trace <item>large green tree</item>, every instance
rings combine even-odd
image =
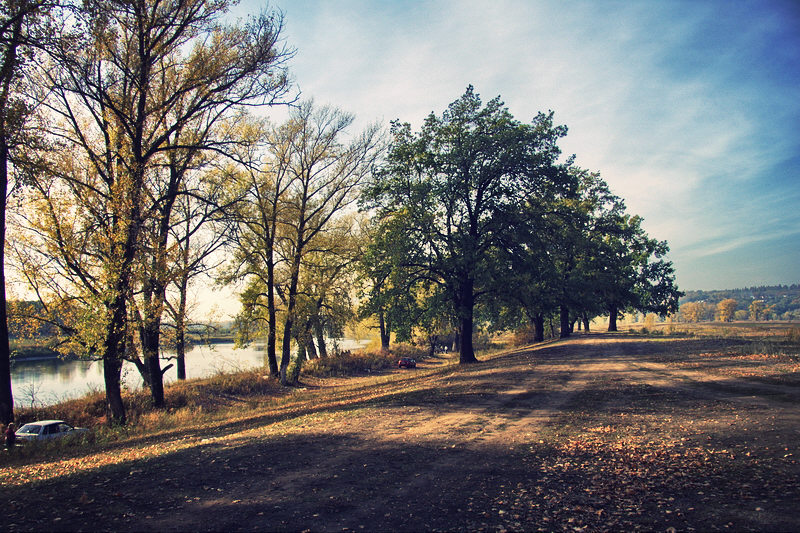
[[[641,226],[642,220],[638,215],[621,214],[618,218],[616,226],[605,233],[599,243],[596,265],[596,289],[598,297],[609,313],[609,331],[617,331],[617,320],[619,313],[627,309],[649,312],[665,315],[678,310],[678,300],[682,294],[675,283],[674,269],[671,262],[664,257],[669,251],[666,241],[658,241],[649,237]]]
[[[514,118],[498,97],[484,104],[471,86],[440,116],[430,114],[419,132],[413,132],[410,125],[394,122],[387,162],[369,191],[364,206],[375,209],[381,223],[391,230],[390,240],[408,243],[401,256],[389,254],[396,266],[411,272],[421,282],[435,284],[450,303],[458,323],[460,338],[460,363],[476,362],[472,341],[476,304],[481,297],[493,291],[502,273],[493,257],[507,235],[516,231],[525,216],[524,205],[538,201],[560,176],[558,139],[566,134],[566,127],[553,125],[553,114],[539,113],[530,124],[521,123]]]
[[[357,264],[361,303],[359,311],[360,318],[376,317],[382,351],[387,352],[390,348],[391,333],[395,333],[396,339],[402,342],[411,340],[413,327],[418,323],[421,312],[422,299],[418,298],[418,287],[425,278],[425,269],[413,270],[402,266],[404,258],[411,254],[414,243],[396,239],[396,232],[391,223],[402,223],[403,217],[398,216],[389,221],[384,221],[383,225],[372,219],[364,231],[368,240],[362,250]],[[423,302],[426,306],[430,307],[430,302]]]
[[[549,250],[549,255],[556,264],[558,279],[560,337],[570,336],[574,322],[581,319],[588,323],[588,317],[597,315],[606,309],[599,295],[599,289],[605,276],[615,279],[625,265],[621,263],[613,268],[601,261],[605,243],[618,233],[625,209],[623,201],[611,192],[598,173],[574,167],[569,172],[575,180],[575,191],[559,202],[549,225],[559,237]]]

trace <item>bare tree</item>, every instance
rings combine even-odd
[[[345,131],[353,123],[353,116],[329,107],[316,108],[311,101],[302,104],[293,114],[290,120],[276,130],[270,161],[278,175],[283,174],[291,177],[291,184],[286,194],[287,209],[283,222],[288,227],[279,249],[288,269],[288,282],[285,290],[286,314],[284,322],[280,368],[281,383],[287,384],[286,371],[290,362],[292,333],[294,327],[301,269],[306,255],[313,251],[312,243],[331,226],[335,219],[356,201],[359,187],[370,173],[378,156],[381,137],[379,127],[372,126],[348,143],[344,142]]]
[[[231,233],[231,219],[228,215],[228,210],[236,202],[237,198],[226,198],[224,187],[225,174],[219,175],[213,172],[207,172],[204,176],[213,175],[213,179],[202,179],[194,191],[189,191],[178,199],[176,207],[178,215],[171,226],[174,254],[170,278],[175,298],[165,300],[167,315],[174,322],[177,376],[179,380],[186,379],[185,352],[186,348],[186,336],[189,312],[189,288],[193,279],[207,274],[223,263],[223,259],[217,254],[227,242]]]
[[[323,305],[326,295],[313,295],[302,286],[303,270],[313,264],[308,259],[313,254],[324,255],[324,248],[331,248],[330,242],[326,243],[326,233],[335,229],[338,221],[355,202],[360,186],[371,170],[379,153],[381,135],[378,126],[370,126],[363,133],[348,140],[347,131],[354,117],[331,107],[315,107],[313,101],[305,101],[293,110],[288,121],[272,130],[268,137],[265,160],[258,170],[251,166],[244,181],[247,200],[239,212],[238,231],[234,252],[235,258],[227,279],[248,279],[248,286],[242,294],[243,310],[239,320],[244,326],[263,317],[267,323],[269,371],[278,375],[284,385],[288,383],[287,370],[291,357],[291,345],[293,338],[305,349],[312,349],[311,331],[322,332],[321,324],[315,323],[309,309]],[[283,315],[280,365],[277,361],[278,310]],[[340,273],[342,269],[333,267],[328,272]],[[297,329],[298,320],[302,320],[302,327]]]
[[[280,259],[276,252],[276,244],[286,206],[284,200],[294,178],[289,173],[277,171],[276,167],[261,161],[262,154],[252,149],[244,160],[248,163],[241,167],[240,192],[243,201],[239,203],[235,212],[237,232],[234,242],[234,259],[225,278],[229,281],[246,278],[248,286],[241,296],[243,307],[240,335],[245,343],[252,340],[250,330],[253,321],[266,321],[267,347],[267,360],[270,373],[276,377],[279,373],[277,358],[277,312],[276,287],[278,283],[276,277]],[[260,132],[256,136],[266,136],[263,125],[253,124],[253,130]],[[251,147],[256,148],[255,142]]]

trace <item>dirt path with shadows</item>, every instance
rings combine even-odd
[[[659,340],[592,334],[566,342],[511,352],[463,369],[440,359],[423,363],[417,373],[395,372],[397,379],[363,380],[367,394],[351,392],[326,405],[312,404],[300,410],[217,431],[195,434],[185,446],[146,458],[82,470],[42,482],[2,486],[6,530],[236,531],[610,530],[799,530],[795,507],[800,498],[798,456],[800,437],[800,389],[794,379],[764,381],[728,376],[704,354],[724,342],[693,339]]]

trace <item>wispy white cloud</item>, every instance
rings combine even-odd
[[[500,94],[518,120],[530,120],[538,110],[554,109],[557,120],[571,129],[562,145],[566,154],[575,153],[580,166],[600,171],[615,192],[625,198],[630,210],[645,216],[645,226],[654,237],[671,241],[680,283],[696,287],[702,278],[695,262],[750,248],[762,241],[800,248],[797,213],[786,208],[787,198],[798,198],[800,135],[800,15],[790,2],[766,2],[743,5],[726,2],[642,2],[410,1],[398,2],[344,1],[277,1],[287,15],[286,38],[299,51],[294,63],[296,79],[306,95],[356,113],[360,123],[398,118],[418,126],[430,111],[439,113],[471,83],[486,100]],[[787,273],[791,268],[764,263],[764,268]],[[244,2],[246,11],[259,1]],[[774,177],[779,164],[782,179]],[[730,265],[732,284],[736,266]]]

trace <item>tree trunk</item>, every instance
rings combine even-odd
[[[268,283],[267,292],[268,314],[268,327],[267,354],[269,370],[271,375],[276,376],[280,375],[277,359],[276,351],[277,341],[277,307],[275,299],[274,285],[275,281],[274,276],[274,267],[271,249],[267,262],[267,271]]]
[[[588,316],[585,312],[582,317],[584,329],[585,332],[588,333],[590,332],[590,321]]]
[[[122,361],[106,355],[103,360],[103,370],[107,408],[111,416],[112,423],[119,425],[125,425],[126,421],[125,407],[121,395],[121,386],[120,382],[121,378]]]
[[[301,255],[298,253],[292,266],[291,277],[288,292],[288,297],[282,344],[282,355],[280,365],[280,381],[283,386],[288,384],[286,373],[291,359],[291,348],[292,332],[295,322],[294,317],[296,305],[297,293],[297,288],[299,281],[299,272]]]
[[[534,331],[534,342],[544,342],[544,317],[542,313],[537,313],[533,319]]]
[[[566,305],[561,305],[560,310],[560,338],[565,338],[570,337],[570,330],[569,309]]]
[[[137,243],[140,226],[141,193],[144,173],[142,167],[134,170],[133,178],[123,191],[128,201],[123,221],[117,221],[112,230],[124,234],[124,242],[115,244],[114,257],[118,252],[120,261],[116,269],[109,265],[111,272],[114,277],[109,286],[112,299],[107,305],[109,320],[105,327],[105,337],[103,345],[104,376],[107,404],[113,423],[122,425],[126,423],[125,407],[122,400],[120,382],[122,362],[126,349],[126,342],[129,331],[127,300],[130,295],[130,286],[132,266],[137,252]]]
[[[287,379],[289,385],[297,385],[299,382],[299,378],[303,362],[306,360],[306,347],[301,339],[297,339],[297,348],[295,362]]]
[[[328,354],[326,342],[324,332],[320,324],[319,329],[316,329],[315,334],[316,332],[317,341],[319,352],[319,358],[327,358]]]
[[[475,357],[473,345],[473,317],[475,296],[474,295],[474,281],[468,280],[463,283],[460,290],[458,306],[460,317],[460,355],[459,364],[466,364],[478,362],[477,358]]]
[[[2,89],[0,96],[0,420],[4,425],[14,421],[13,402],[13,394],[11,378],[10,349],[7,314],[5,270],[6,210],[7,209],[9,148],[8,141],[10,133],[8,120],[11,115],[9,97],[12,90],[12,83],[18,74],[18,47],[22,45],[22,30],[24,22],[40,8],[34,3],[30,4],[22,3],[5,3],[3,7],[13,19],[13,25],[9,35],[5,33],[4,52],[0,74]]]
[[[318,312],[313,318],[313,325],[314,335],[316,335],[319,352],[319,358],[327,358],[328,355],[327,350],[324,333],[324,329]],[[313,340],[310,342],[313,343]],[[319,312],[319,305],[318,310]]]
[[[145,367],[149,377],[149,383],[151,394],[152,403],[155,408],[162,408],[165,406],[163,381],[163,374],[160,363],[160,317],[152,317],[144,319],[146,320],[142,337],[142,348]]]
[[[317,350],[315,346],[313,336],[310,330],[306,333],[306,342],[305,340],[307,354],[309,359],[316,359],[318,356]]]
[[[287,380],[287,372],[291,358],[291,330],[293,327],[293,320],[291,316],[291,311],[287,312],[287,316],[284,323],[284,331],[282,343],[282,354],[279,371],[280,383],[285,386],[289,383]]]
[[[617,326],[617,322],[618,308],[614,305],[609,306],[609,321],[608,332],[614,332],[618,331]]]
[[[475,357],[473,345],[473,321],[472,316],[461,318],[460,347],[460,353],[459,364],[466,364],[478,362],[477,358]]]
[[[191,232],[189,228],[189,220],[187,217],[187,223],[186,234],[182,251],[182,272],[180,273],[179,294],[179,300],[175,318],[176,326],[176,362],[177,380],[186,380],[185,350],[186,352],[186,317],[188,302],[189,265],[190,243]]]
[[[145,314],[142,335],[143,356],[150,378],[151,395],[154,407],[161,408],[165,407],[163,377],[160,361],[161,322],[166,299],[166,289],[169,277],[169,270],[167,257],[172,214],[184,173],[175,158],[175,152],[170,152],[170,176],[167,190],[158,209],[158,226],[157,241],[150,265],[151,270],[143,288],[145,305],[144,306]],[[186,253],[188,252],[188,240],[187,242]]]
[[[125,407],[121,395],[121,384],[122,354],[125,354],[127,309],[125,298],[126,290],[119,290],[120,286],[124,287],[125,282],[121,280],[118,284],[116,297],[109,306],[110,321],[107,326],[103,349],[103,369],[107,408],[113,424],[124,425],[126,421]]]
[[[185,278],[181,285],[180,297],[176,320],[176,362],[177,380],[186,380],[185,350],[186,352],[186,340],[185,336],[186,332],[186,300],[187,296],[186,294],[187,284]]]
[[[4,262],[4,255],[6,228],[5,216],[7,203],[8,171],[8,149],[5,136],[5,119],[0,117],[0,159],[0,422],[6,425],[14,420],[13,403],[13,395],[11,379],[9,334],[8,329],[6,293]]]
[[[390,346],[390,333],[387,327],[386,322],[384,316],[384,312],[382,308],[378,312],[379,321],[379,325],[381,345],[381,351],[388,354]]]

